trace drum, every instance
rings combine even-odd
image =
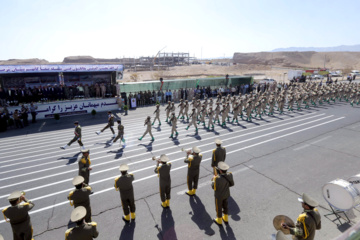
[[[356,174],[358,175],[355,175],[349,178],[347,181],[353,184],[353,187],[357,189],[360,194],[360,174]]]
[[[359,193],[355,187],[350,183],[349,182],[342,179],[337,179],[335,180],[330,182],[324,185],[322,189],[323,193],[323,196],[328,203],[333,207],[337,209],[342,211],[346,211],[351,209],[360,204],[360,198]]]

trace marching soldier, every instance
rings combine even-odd
[[[152,126],[151,122],[151,118],[149,115],[145,121],[144,126],[147,125],[147,128],[143,135],[143,136],[138,139],[139,140],[141,141],[146,134],[149,133],[149,134],[152,138],[151,141],[154,141],[155,140],[152,134],[151,130]]]
[[[240,104],[235,101],[235,104],[233,108],[233,116],[232,123],[234,123],[235,119],[237,124],[238,122],[238,117],[240,109]]]
[[[168,120],[170,113],[172,105],[171,106],[171,101],[168,101],[168,105],[165,109],[166,113],[166,121],[164,122],[168,122]]]
[[[216,102],[215,115],[214,124],[217,120],[218,124],[220,124],[219,117],[219,115],[221,111],[220,106],[220,102]]]
[[[114,140],[109,143],[110,146],[112,146],[114,142],[115,143],[119,138],[120,140],[120,146],[121,144],[121,140],[124,144],[125,146],[125,140],[123,136],[124,136],[124,127],[121,123],[121,120],[117,120],[118,126],[118,134]]]
[[[230,168],[229,167],[226,163],[222,161],[218,163],[217,169],[220,173],[218,175],[213,177],[212,184],[212,188],[214,189],[215,203],[217,215],[218,216],[212,220],[218,225],[222,225],[222,221],[223,221],[228,224],[228,199],[230,196],[230,187],[234,186],[234,182],[232,173],[226,171]]]
[[[217,148],[213,149],[212,156],[211,167],[213,168],[214,174],[214,175],[218,175],[217,174],[216,168],[219,162],[224,162],[226,158],[226,148],[221,146],[222,142],[220,139],[216,139],[215,141],[216,147]]]
[[[70,218],[72,222],[76,222],[76,226],[65,231],[65,240],[91,240],[98,237],[99,233],[96,227],[97,227],[97,223],[95,222],[91,222],[89,223],[85,222],[86,210],[86,208],[79,206],[73,210],[71,214],[71,218]]]
[[[79,168],[78,175],[83,177],[84,179],[84,183],[88,185],[89,185],[90,171],[93,169],[90,167],[91,163],[89,155],[89,149],[83,149],[85,150],[81,150],[82,154],[83,155],[79,157],[79,161],[78,162]]]
[[[177,118],[178,120],[181,114],[183,119],[184,117],[184,113],[183,113],[185,105],[182,98],[181,100],[180,98],[180,105],[179,103],[178,108],[180,108],[180,110]]]
[[[196,194],[196,190],[198,185],[199,174],[200,170],[200,165],[202,158],[202,154],[199,154],[201,150],[197,147],[196,146],[192,148],[193,153],[188,152],[187,155],[186,159],[183,161],[188,164],[188,168],[187,179],[188,190],[186,193],[187,195],[192,196]]]
[[[188,122],[189,118],[188,114],[189,106],[188,100],[185,100],[184,112],[181,118],[182,119],[186,118],[183,116],[186,115],[187,119]]]
[[[208,129],[210,129],[210,124],[212,125],[212,129],[214,129],[213,118],[214,112],[212,108],[212,106],[209,107],[208,116],[209,120],[208,121]]]
[[[99,135],[103,132],[104,132],[105,129],[110,128],[110,129],[113,134],[114,139],[115,137],[115,132],[113,128],[114,126],[114,116],[111,111],[108,111],[108,124],[100,131],[94,132],[98,135]]]
[[[152,124],[153,126],[155,122],[157,119],[159,121],[159,125],[161,125],[160,116],[160,107],[159,109],[160,105],[161,104],[156,104],[156,111],[155,109],[154,114],[156,114],[156,115]]]
[[[190,115],[191,119],[192,119],[187,128],[185,129],[188,130],[191,125],[194,125],[195,129],[195,132],[199,131],[198,130],[197,125],[196,121],[197,123],[197,119],[196,110],[194,107],[192,110],[192,113]]]
[[[11,193],[8,199],[11,206],[4,209],[2,211],[6,222],[10,222],[12,228],[13,234],[13,240],[32,240],[33,235],[33,231],[31,222],[30,217],[28,213],[34,206],[32,202],[27,200],[24,195],[26,193],[18,191],[14,191],[16,192]],[[20,204],[23,200],[24,204]]]
[[[81,126],[80,126],[78,121],[76,121],[74,122],[75,128],[74,133],[75,135],[73,139],[67,144],[65,146],[61,147],[60,148],[65,150],[67,146],[68,147],[69,146],[76,141],[77,141],[81,148],[81,149],[85,149],[85,148],[81,140],[82,135],[81,134]]]
[[[171,115],[170,120],[172,127],[171,132],[171,136],[168,138],[173,138],[173,134],[175,133],[177,137],[178,133],[176,130],[177,120],[175,113],[174,111]]]
[[[114,186],[116,191],[120,191],[120,197],[124,214],[125,215],[121,218],[126,222],[130,222],[130,213],[131,215],[131,220],[134,221],[135,219],[135,203],[133,186],[132,182],[134,181],[134,177],[133,174],[130,174],[126,172],[130,169],[129,168],[127,164],[121,164],[119,168],[120,172],[121,172],[121,176],[116,178],[115,180],[115,184]]]
[[[227,109],[225,104],[223,104],[223,108],[220,112],[222,118],[222,122],[221,126],[224,127],[226,127],[226,121],[227,113]]]
[[[91,187],[84,184],[84,178],[81,176],[76,176],[72,181],[72,183],[75,187],[76,189],[70,192],[67,198],[70,202],[70,205],[75,207],[76,209],[78,206],[82,206],[86,208],[86,211],[85,222],[91,222],[91,215],[90,196],[92,191]]]
[[[197,124],[200,124],[202,121],[204,127],[205,125],[205,116],[207,112],[205,105],[203,105],[200,112],[200,119]]]
[[[163,153],[157,161],[157,165],[154,171],[154,172],[158,174],[159,180],[160,191],[160,195],[162,203],[161,205],[163,208],[167,208],[170,206],[170,202],[171,182],[170,171],[171,167],[171,163],[168,162],[169,158],[164,154]],[[161,163],[161,166],[158,165]]]
[[[176,108],[174,104],[176,103],[172,102],[171,104],[171,108],[170,109],[171,113],[175,113]]]
[[[302,204],[304,211],[298,218],[294,228],[290,227],[283,223],[282,226],[285,229],[289,229],[291,235],[295,235],[293,239],[298,240],[306,239],[309,240],[313,240],[315,237],[315,231],[321,229],[321,216],[318,211],[315,207],[319,205],[318,202],[305,193],[303,193],[302,197],[298,199]]]

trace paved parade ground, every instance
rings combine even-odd
[[[271,239],[271,235],[276,232],[273,226],[273,218],[277,215],[287,215],[295,221],[302,209],[297,199],[304,191],[320,202],[319,211],[322,217],[322,229],[316,232],[316,240],[328,240],[338,236],[351,225],[343,222],[342,226],[337,226],[333,216],[324,217],[330,209],[322,195],[323,185],[337,178],[347,179],[352,176],[360,173],[359,161],[360,153],[360,120],[359,107],[352,107],[347,102],[337,102],[333,104],[327,104],[280,115],[276,111],[273,117],[264,116],[264,119],[253,118],[253,122],[239,121],[239,124],[229,124],[225,129],[216,124],[214,131],[210,131],[199,125],[199,133],[195,134],[193,126],[186,130],[187,124],[178,121],[178,138],[169,139],[171,127],[165,121],[165,107],[161,106],[162,126],[155,124],[152,131],[156,141],[152,142],[150,136],[146,135],[141,142],[137,139],[145,132],[144,121],[147,115],[153,116],[155,107],[145,107],[130,111],[126,117],[115,111],[117,117],[121,117],[125,130],[126,147],[120,147],[120,140],[111,146],[107,145],[113,136],[108,128],[99,136],[94,133],[103,128],[107,121],[107,113],[98,113],[95,118],[90,115],[63,118],[57,123],[53,119],[41,120],[27,128],[17,130],[13,129],[0,134],[0,210],[9,205],[7,198],[10,193],[16,190],[26,191],[26,197],[36,204],[30,214],[36,240],[64,239],[65,230],[74,225],[69,221],[72,208],[67,199],[68,193],[74,188],[71,182],[78,171],[77,157],[80,153],[76,142],[65,150],[59,149],[73,138],[73,122],[77,119],[82,127],[82,140],[86,148],[90,148],[90,155],[92,170],[90,174],[90,184],[94,192],[91,196],[92,218],[98,225],[99,239],[109,240],[122,239],[150,240],[155,239],[239,239],[254,240]],[[212,169],[210,165],[212,150],[216,147],[214,141],[219,137],[227,151],[226,162],[234,176],[235,186],[231,188],[231,196],[229,200],[229,224],[219,228],[212,220],[216,215],[214,197],[214,193],[211,187]],[[123,214],[119,194],[114,188],[114,178],[120,175],[118,168],[121,163],[128,164],[135,178],[134,185],[136,204],[136,223],[125,224],[121,218]],[[151,158],[166,153],[172,164],[171,179],[172,183],[170,209],[163,210],[161,206],[158,178],[154,171],[156,164]],[[198,145],[203,155],[200,171],[199,186],[196,197],[190,197],[185,194],[186,189],[187,164],[183,163],[186,155],[180,148],[189,149]],[[11,225],[3,220],[0,223],[0,232],[6,240],[11,239]],[[354,209],[348,213],[353,225],[360,217],[360,210]]]

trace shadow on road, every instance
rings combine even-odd
[[[125,224],[121,232],[119,240],[133,240],[134,238],[134,232],[136,224],[136,223],[132,221],[131,223]]]
[[[122,157],[123,153],[123,149],[125,149],[123,147],[118,150],[116,151],[110,151],[107,153],[115,153],[116,154],[114,158],[114,159],[118,159]]]
[[[238,205],[232,197],[230,196],[228,199],[229,215],[231,215],[231,219],[235,221],[239,221],[241,220],[241,216],[240,218],[239,214],[241,211]]]
[[[175,223],[172,215],[172,211],[169,209],[163,209],[161,216],[161,232],[159,232],[158,237],[159,240],[167,240],[169,239],[173,240],[177,240],[177,238],[174,225],[175,225]]]
[[[152,143],[153,145],[153,141],[152,141],[148,144],[138,144],[138,146],[145,146],[143,147],[147,148],[147,152],[151,152],[153,150]]]
[[[63,157],[56,159],[59,160],[66,159],[69,161],[65,164],[68,165],[75,163],[77,160],[77,159],[81,152],[79,152],[77,153],[71,157]]]
[[[192,213],[189,213],[193,216],[191,218],[193,222],[197,225],[199,229],[204,230],[206,235],[211,236],[215,234],[215,232],[211,227],[211,226],[213,222],[211,217],[206,210],[205,207],[201,201],[200,198],[195,195],[189,198],[189,202],[192,209]]]

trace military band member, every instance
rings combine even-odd
[[[85,149],[85,148],[81,140],[82,135],[81,132],[81,126],[80,126],[78,121],[76,121],[74,122],[75,128],[74,133],[75,135],[73,139],[67,144],[65,146],[61,147],[60,148],[65,150],[66,148],[76,141],[77,141],[81,148],[81,149]]]
[[[100,131],[94,132],[98,135],[99,135],[103,132],[104,132],[105,129],[110,128],[110,129],[113,134],[114,139],[115,137],[115,132],[113,128],[114,126],[114,116],[111,111],[108,111],[108,124]]]
[[[114,188],[115,186],[115,190],[120,192],[120,197],[124,215],[122,218],[125,222],[130,222],[130,213],[131,215],[131,220],[134,221],[136,216],[135,213],[135,208],[136,210],[135,203],[133,185],[134,178],[133,174],[129,174],[128,172],[129,168],[127,164],[121,164],[119,168],[120,172],[121,172],[121,176],[116,178]]]
[[[70,192],[67,198],[70,201],[70,205],[75,207],[76,209],[78,206],[82,206],[86,208],[87,212],[85,217],[85,221],[87,222],[91,222],[91,215],[90,196],[92,192],[92,191],[91,187],[86,185],[84,182],[84,178],[81,176],[76,176],[72,181],[72,183],[75,187],[76,189]]]
[[[160,116],[160,104],[156,104],[156,111],[155,109],[154,114],[156,114],[156,115],[152,124],[153,126],[154,124],[157,119],[159,121],[159,125],[161,125]]]
[[[19,191],[14,191],[16,192],[11,193],[9,197],[7,198],[12,206],[4,208],[2,211],[6,222],[10,222],[12,228],[13,236],[13,240],[32,240],[33,235],[33,231],[30,217],[28,213],[35,205],[30,201],[25,198],[24,193]],[[24,204],[20,204],[23,200]]]
[[[182,115],[182,119],[184,118],[184,114],[183,110],[184,112],[185,102],[184,104],[183,99],[180,99],[180,105],[179,103],[178,108],[180,108],[180,109],[177,119],[179,119],[180,115]]]
[[[157,173],[159,178],[160,196],[162,202],[161,206],[164,208],[168,208],[170,206],[170,202],[171,182],[170,171],[171,167],[171,163],[168,162],[169,158],[164,154],[162,154],[157,162],[157,165],[154,171],[156,173]]]
[[[123,136],[124,136],[124,127],[121,123],[121,120],[117,120],[118,126],[118,134],[114,140],[109,143],[110,146],[112,146],[114,142],[115,143],[119,138],[120,140],[120,146],[122,141],[125,145],[125,140]]]
[[[165,122],[168,122],[169,115],[170,115],[172,105],[170,100],[169,102],[168,100],[168,105],[165,109],[166,113],[166,118]]]
[[[196,125],[197,120],[196,109],[194,108],[193,107],[192,111],[191,115],[190,113],[191,121],[186,129],[187,131],[191,125],[194,125],[195,129],[195,133],[196,132],[198,131],[197,124]]]
[[[293,239],[298,240],[304,240],[302,239],[313,240],[315,237],[315,231],[321,229],[321,216],[318,211],[315,207],[319,205],[318,202],[305,193],[303,193],[302,197],[298,199],[302,204],[304,211],[298,218],[294,228],[290,227],[283,223],[282,226],[285,229],[289,229],[291,235],[295,235]]]
[[[210,124],[212,127],[212,129],[214,129],[213,118],[214,112],[212,108],[212,106],[210,106],[209,108],[208,115],[208,119],[209,117],[208,122],[208,129],[210,129]]]
[[[173,138],[173,134],[175,133],[177,137],[178,133],[176,129],[177,121],[177,119],[175,114],[174,111],[171,115],[170,120],[172,128],[171,130],[171,134],[169,138]]]
[[[65,240],[91,240],[98,237],[99,233],[97,229],[97,223],[95,222],[91,222],[89,223],[85,222],[86,210],[86,208],[79,206],[72,211],[71,216],[71,221],[76,223],[76,226],[65,231]]]
[[[89,149],[83,149],[85,150],[81,150],[82,154],[83,155],[79,157],[79,161],[78,162],[79,168],[78,175],[83,177],[84,179],[84,183],[88,185],[89,185],[90,171],[93,169],[90,167],[91,163],[89,153]]]
[[[226,148],[221,146],[222,142],[220,139],[216,139],[215,141],[216,147],[212,152],[212,157],[211,166],[213,169],[214,175],[217,175],[216,167],[220,161],[224,162],[226,158]]]
[[[152,138],[153,139],[150,141],[154,141],[155,140],[152,134],[151,130],[152,130],[151,118],[152,117],[148,116],[145,121],[144,126],[147,125],[147,127],[143,135],[143,136],[138,139],[139,140],[141,141],[146,134],[149,133],[149,134]]]
[[[199,174],[200,170],[200,165],[202,158],[202,154],[200,154],[201,149],[196,146],[192,148],[192,153],[188,153],[186,159],[183,161],[188,164],[188,168],[187,179],[188,190],[186,193],[187,195],[192,196],[196,194],[196,190],[198,185]]]
[[[220,173],[218,175],[213,177],[212,184],[212,188],[214,189],[215,203],[217,215],[213,220],[216,224],[221,225],[223,220],[226,223],[228,223],[228,199],[230,196],[230,187],[234,186],[234,182],[232,173],[226,171],[230,168],[229,167],[225,162],[220,161],[218,164],[217,169]]]

